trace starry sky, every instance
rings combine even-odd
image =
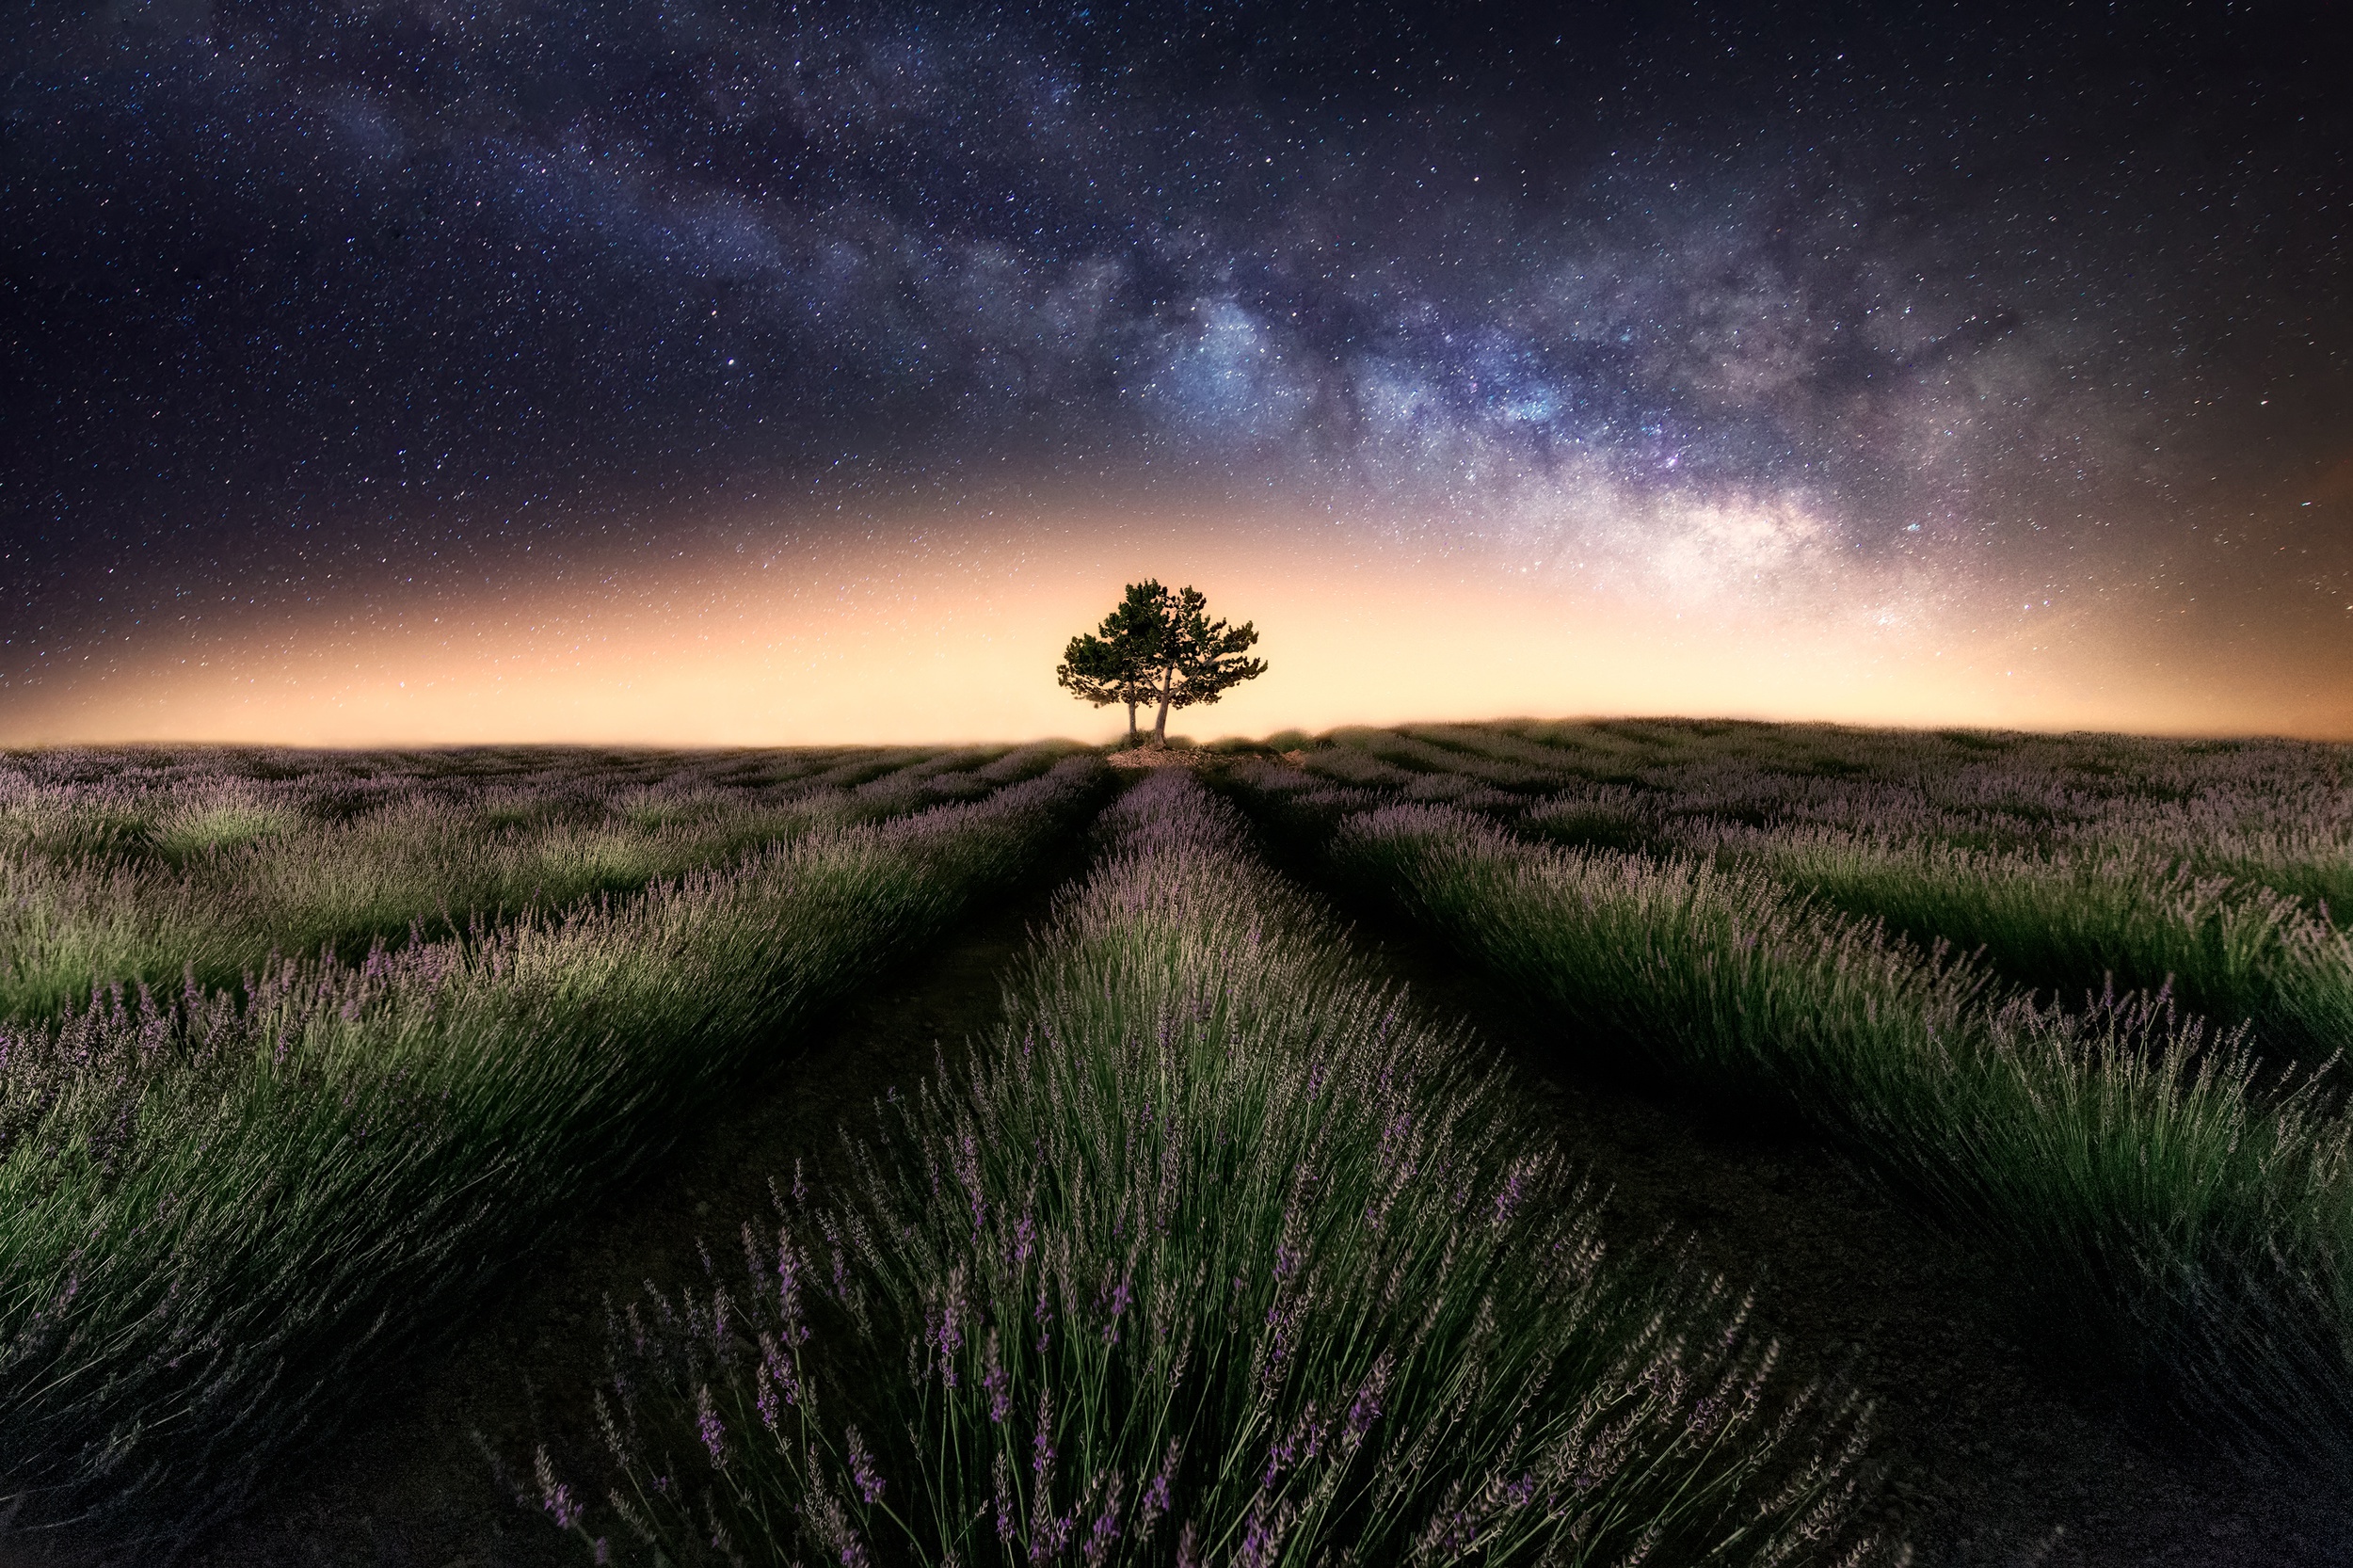
[[[1086,734],[1110,723],[1053,689],[1055,655],[1133,579],[1200,582],[1219,611],[1257,621],[1274,671],[1193,727],[1206,735],[1359,721],[1625,712],[2353,736],[2353,100],[2313,6],[2251,4],[1354,6],[1293,3],[1031,6],[273,0],[64,6],[20,0],[0,40],[0,744],[86,739],[824,741]]]

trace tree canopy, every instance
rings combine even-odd
[[[1172,710],[1215,702],[1229,688],[1266,672],[1265,661],[1245,656],[1259,636],[1250,622],[1238,627],[1209,617],[1206,597],[1190,585],[1173,592],[1156,581],[1128,584],[1122,599],[1095,632],[1073,637],[1056,672],[1059,683],[1096,706],[1126,705],[1131,743],[1140,739],[1136,716],[1142,705],[1157,706],[1153,742],[1164,745],[1168,714]]]

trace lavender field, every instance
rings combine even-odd
[[[723,753],[24,753],[0,767],[0,1562],[1243,1563],[2353,1562],[2353,1177],[2339,1048],[2353,1032],[2353,805],[2336,746],[1633,722],[1425,727],[1224,744],[1138,772],[1075,746]]]

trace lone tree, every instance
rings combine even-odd
[[[1229,687],[1266,672],[1265,661],[1242,656],[1258,639],[1254,627],[1246,622],[1238,627],[1208,617],[1206,598],[1191,585],[1173,593],[1156,581],[1128,585],[1123,599],[1094,633],[1074,636],[1056,673],[1059,683],[1097,707],[1122,703],[1128,709],[1130,744],[1140,740],[1136,713],[1143,705],[1157,704],[1152,744],[1163,746],[1169,711],[1216,701]]]

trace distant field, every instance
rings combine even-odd
[[[711,1214],[698,1286],[644,1291],[632,1266],[578,1320],[605,1437],[462,1459],[510,1480],[550,1560],[936,1562],[1849,1562],[1972,1559],[1955,1512],[1913,1507],[1904,1432],[1887,1460],[1849,1370],[1795,1363],[1755,1321],[1787,1308],[1694,1260],[1706,1230],[1625,1240],[1575,1143],[1528,1089],[1540,1077],[1839,1159],[2018,1302],[2000,1329],[2136,1432],[2335,1507],[2353,1470],[2353,1144],[2335,1055],[2353,1035],[2353,806],[2343,746],[1633,721],[1404,727],[1221,744],[1140,775],[1077,746],[654,753],[542,749],[311,754],[188,748],[0,754],[0,1537],[80,1561],[235,1552],[303,1464],[325,1468],[385,1420],[383,1393],[423,1383],[616,1192],[660,1182],[676,1145],[748,1096],[794,1095],[797,1055],[860,996],[1048,864],[1080,865],[938,1076],[889,1087],[851,1150],[772,1147],[769,1211]],[[1477,974],[1535,1047],[1503,1054],[1397,979],[1363,919]]]

